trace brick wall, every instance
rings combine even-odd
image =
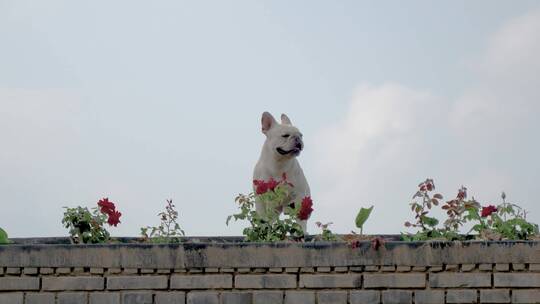
[[[27,304],[60,304],[193,303],[238,303],[291,303],[300,304],[351,303],[540,303],[540,243],[534,242],[406,243],[389,241],[384,249],[372,250],[367,242],[356,249],[344,244],[201,244],[167,245],[20,245],[0,246],[0,303]]]

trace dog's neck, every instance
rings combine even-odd
[[[276,176],[280,176],[284,172],[289,172],[293,167],[297,165],[296,157],[292,157],[284,156],[278,154],[274,151],[272,147],[265,143],[262,150],[266,150],[266,153],[261,153],[261,159],[262,163],[267,164],[267,169],[272,171],[276,170],[276,172],[271,172],[271,175]]]

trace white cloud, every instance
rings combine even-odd
[[[313,180],[316,198],[320,201],[318,217],[338,223],[335,229],[343,232],[353,228],[354,213],[361,207],[373,202],[375,209],[367,231],[374,233],[395,233],[403,230],[403,222],[411,217],[407,204],[416,184],[423,178],[434,177],[443,185],[439,188],[444,194],[452,196],[461,183],[467,185],[477,197],[485,202],[496,202],[501,190],[513,191],[514,199],[531,211],[531,219],[540,222],[540,207],[535,205],[536,186],[526,181],[538,177],[538,156],[529,151],[539,151],[537,139],[540,126],[538,119],[540,110],[540,12],[534,12],[507,23],[492,36],[485,51],[474,68],[476,78],[456,101],[445,101],[424,90],[420,90],[397,84],[385,84],[377,86],[361,85],[353,96],[346,115],[342,120],[322,130],[313,137],[317,144],[316,168]]]

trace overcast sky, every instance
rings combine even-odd
[[[428,177],[434,178],[437,190],[450,200],[464,184],[481,204],[499,203],[500,191],[506,191],[509,200],[527,208],[531,220],[540,224],[539,184],[540,180],[540,3],[536,1],[406,1],[346,1],[0,1],[0,225],[12,236],[60,236],[68,234],[60,223],[64,206],[93,206],[101,197],[109,197],[123,214],[119,227],[110,230],[113,235],[136,236],[142,226],[157,224],[166,199],[172,198],[180,211],[180,222],[188,235],[240,235],[243,223],[225,226],[226,216],[236,212],[235,195],[250,191],[252,172],[265,137],[260,131],[261,112],[286,113],[304,134],[306,148],[299,158],[311,186],[315,209],[308,226],[309,232],[316,233],[314,221],[334,222],[333,230],[344,234],[354,229],[354,218],[360,206],[376,206],[365,228],[366,233],[397,233],[408,230],[402,224],[413,217],[408,205],[418,183]]]

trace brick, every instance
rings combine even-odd
[[[249,268],[237,268],[237,272],[240,273],[247,273],[251,272],[251,269]]]
[[[412,304],[412,291],[400,290],[386,290],[382,292],[382,303],[385,304],[405,304],[410,303]]]
[[[220,272],[225,273],[234,273],[234,268],[220,268]]]
[[[499,272],[508,272],[510,269],[510,264],[504,263],[506,264],[501,264],[499,263],[495,265],[495,270]]]
[[[447,303],[477,303],[477,294],[476,290],[448,290],[447,293],[446,299]]]
[[[93,292],[89,294],[89,304],[120,304],[120,293],[112,292]]]
[[[188,273],[203,273],[204,269],[202,268],[191,268],[187,270],[190,272]]]
[[[152,298],[152,293],[150,292],[135,292],[131,291],[133,292],[128,292],[122,293],[122,303],[127,304],[127,303],[132,304],[152,304],[153,299]]]
[[[26,293],[25,298],[25,304],[55,304],[55,294],[53,293]]]
[[[253,294],[253,304],[282,304],[283,302],[284,295],[283,291],[253,291],[252,296]]]
[[[86,290],[104,290],[104,278],[100,277],[44,277],[42,280],[42,289],[48,291],[63,291]]]
[[[255,268],[250,272],[255,273],[266,273],[268,269],[266,268]]]
[[[286,291],[285,294],[284,303],[287,304],[315,304],[315,293],[310,291]]]
[[[34,267],[27,267],[23,268],[23,274],[26,275],[37,275],[38,273],[38,268]]]
[[[397,272],[410,272],[411,270],[411,266],[397,266],[396,269]]]
[[[322,291],[317,293],[317,304],[347,304],[347,302],[348,296],[347,291]]]
[[[269,272],[272,273],[281,273],[283,272],[283,268],[279,267],[272,267],[274,268],[269,268]]]
[[[140,271],[136,268],[123,268],[122,273],[125,274],[138,274],[139,272]]]
[[[31,277],[0,277],[0,291],[9,291],[11,290],[16,291],[35,290],[39,290],[39,278]]]
[[[141,270],[140,268],[140,273],[143,274],[153,274],[155,271],[155,269],[146,268],[142,268]]]
[[[382,266],[381,269],[382,272],[394,272],[396,271],[396,267],[395,265],[392,265],[388,266]]]
[[[419,290],[414,292],[415,300],[415,304],[431,304],[444,303],[445,299],[445,294],[443,290]]]
[[[296,288],[296,275],[288,274],[262,274],[260,275],[237,275],[235,278],[235,288],[241,289],[252,288],[250,289],[271,288]]]
[[[175,273],[186,273],[187,271],[186,269],[180,268],[176,268],[172,271]]]
[[[379,266],[378,266],[369,265],[364,267],[364,271],[369,272],[375,272],[379,271]]]
[[[348,267],[335,267],[334,270],[335,272],[342,273],[348,272]]]
[[[4,275],[4,267],[1,267],[0,265],[0,276],[3,275]]]
[[[285,267],[285,272],[288,273],[297,273],[299,272],[299,268],[297,267],[287,267],[286,269]]]
[[[379,303],[380,301],[380,291],[370,290],[364,290],[360,291],[351,291],[350,294],[350,304],[356,304],[375,303]]]
[[[422,273],[400,273],[396,274],[364,274],[364,288],[425,288],[426,284],[426,274]]]
[[[83,267],[74,267],[72,273],[73,274],[79,275],[83,275],[87,274],[86,269]]]
[[[512,269],[515,271],[524,271],[526,269],[526,265],[521,263],[516,263],[512,264]]]
[[[540,290],[538,289],[529,289],[531,290],[523,289],[515,289],[517,290],[512,290],[512,303],[539,303],[540,301]]]
[[[443,271],[443,266],[431,266],[429,269],[430,272],[439,272]]]
[[[123,290],[146,289],[166,289],[168,284],[168,280],[167,276],[114,276],[112,277],[108,277],[107,282],[107,289],[112,290]]]
[[[331,268],[329,267],[317,267],[316,270],[318,272],[331,272]]]
[[[232,274],[216,274],[214,275],[175,275],[171,277],[171,289],[213,289],[232,288]]]
[[[8,275],[20,275],[21,273],[21,268],[19,267],[7,267],[5,273]]]
[[[0,303],[19,304],[23,304],[23,293],[0,293]]]
[[[157,292],[155,296],[155,304],[185,304],[186,299],[185,292]]]
[[[56,268],[56,271],[55,271],[57,274],[66,275],[71,273],[71,268],[65,267],[59,267],[61,268]]]
[[[481,271],[492,271],[493,269],[493,265],[491,264],[479,264],[478,269]]]
[[[71,293],[68,292],[64,293],[58,293],[57,296],[57,304],[86,304],[87,302],[87,297],[88,297],[86,293]]]
[[[39,269],[40,274],[49,275],[54,273],[54,269],[53,268],[43,267]]]
[[[361,266],[352,266],[348,268],[351,270],[349,271],[354,272],[363,272],[363,267]]]
[[[449,264],[445,266],[445,270],[448,271],[457,271],[459,269],[459,265],[453,264]]]
[[[120,268],[109,268],[107,272],[110,274],[120,274],[122,271],[122,269]]]
[[[427,267],[423,266],[414,266],[413,268],[412,266],[412,271],[415,272],[425,272],[427,271]]]
[[[461,269],[462,272],[468,272],[473,271],[476,267],[476,265],[474,264],[462,264]]]
[[[248,292],[222,292],[221,295],[221,304],[251,304],[252,302],[252,294]]]
[[[300,272],[303,273],[313,273],[315,272],[315,268],[311,267],[302,267],[301,269],[300,267]]]
[[[217,273],[219,272],[219,268],[205,268],[204,272],[207,273]]]
[[[430,287],[441,288],[478,287],[491,287],[491,273],[439,273],[437,274],[430,274]]]
[[[361,287],[361,280],[362,274],[323,274],[305,275],[300,275],[299,287],[302,288],[354,288]]]
[[[489,290],[480,290],[480,303],[510,303],[510,290],[506,289],[493,289]]]
[[[537,272],[540,271],[540,264],[530,264],[529,267],[529,271]]]
[[[202,291],[198,292],[194,291],[196,292],[189,292],[187,295],[187,304],[219,304],[219,296],[218,292],[214,292]]]
[[[157,273],[160,274],[169,274],[171,273],[171,269],[157,269]]]
[[[540,273],[494,273],[494,286],[497,287],[540,287]]]
[[[90,273],[93,274],[102,274],[104,273],[104,269],[102,268],[90,268]]]

